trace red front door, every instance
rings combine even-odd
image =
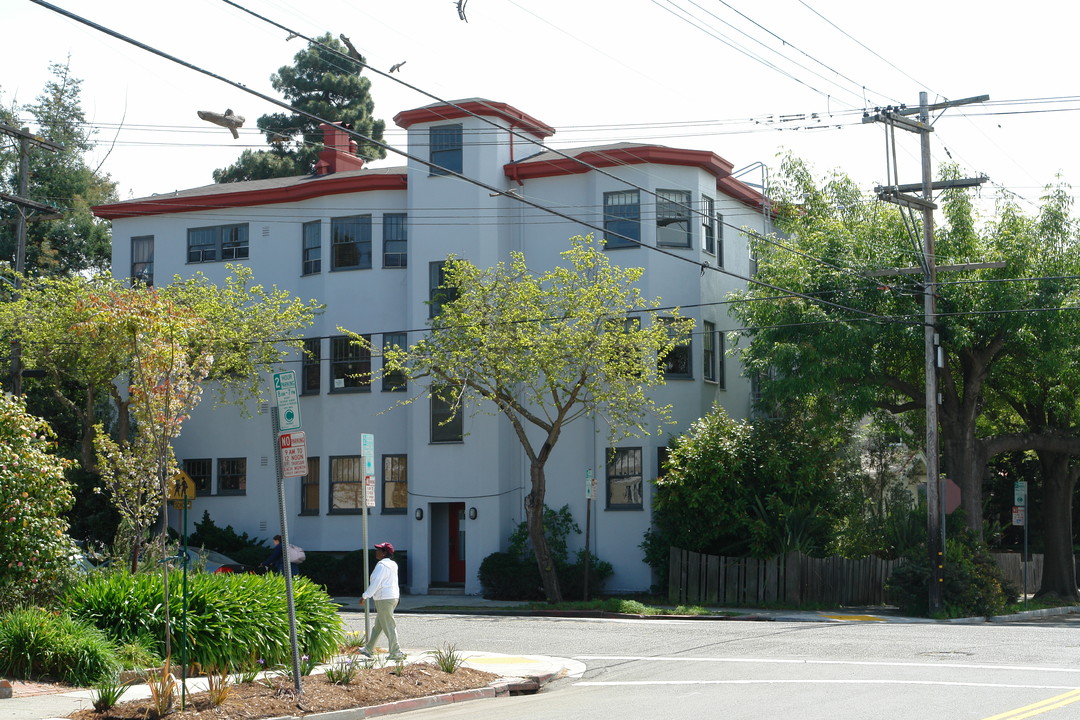
[[[449,556],[449,583],[465,583],[465,503],[449,503],[448,507],[449,521],[449,536],[448,540]]]

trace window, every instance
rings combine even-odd
[[[639,510],[643,509],[642,494],[642,448],[609,448],[607,452],[606,480],[607,484],[607,510]]]
[[[331,338],[331,373],[332,383],[331,392],[353,391],[370,390],[371,357],[370,349],[354,343],[350,337],[340,336]],[[370,343],[371,335],[363,335],[363,339]]]
[[[715,379],[719,387],[722,389],[726,388],[725,359],[725,339],[723,333],[717,333],[716,338],[716,356],[718,371]]]
[[[640,203],[638,190],[604,193],[604,219],[605,249],[631,247],[637,247],[640,241]],[[616,235],[623,236],[630,239],[625,239]]]
[[[701,199],[700,216],[702,224],[702,229],[703,247],[704,251],[711,254],[715,254],[716,250],[716,220],[714,206],[714,201],[712,198],[702,195]]]
[[[688,378],[692,377],[691,348],[691,338],[684,338],[665,356],[660,359],[660,370],[668,377],[679,377]],[[658,318],[660,322],[670,325],[673,321],[667,318]]]
[[[383,514],[402,514],[406,512],[408,507],[408,485],[407,456],[403,454],[383,455]]]
[[[406,379],[403,371],[386,372],[385,367],[385,359],[384,361],[383,384],[382,390],[386,392],[401,391],[406,389]],[[385,333],[383,336],[383,344],[384,352],[388,349],[396,346],[402,348],[407,348],[407,337],[406,333]]]
[[[372,265],[371,248],[371,215],[360,215],[343,218],[335,218],[331,220],[331,235],[332,249],[331,270],[370,269]]]
[[[463,438],[463,425],[461,407],[460,402],[454,406],[438,396],[440,390],[433,388],[431,394],[431,443],[454,442],[460,442]]]
[[[196,492],[196,496],[203,496],[212,494],[212,459],[207,458],[203,459],[185,459],[183,465],[184,472],[193,480]]]
[[[445,261],[429,262],[429,317],[434,318],[440,313],[443,305],[456,299],[456,289],[444,287],[446,282]]]
[[[238,224],[188,229],[188,263],[197,263],[238,260],[248,258],[248,224]]]
[[[430,175],[447,175],[449,170],[458,173],[463,173],[463,140],[461,123],[433,127],[429,129],[430,162],[437,167],[430,167]]]
[[[218,458],[218,494],[246,494],[246,458]]]
[[[300,479],[301,505],[300,515],[319,515],[319,509],[320,458],[316,457],[309,457],[307,461],[307,474]]]
[[[131,279],[133,283],[137,282],[149,287],[153,287],[154,243],[154,236],[141,236],[131,238]]]
[[[316,338],[304,340],[302,353],[301,380],[301,394],[319,394],[321,390],[321,340]]]
[[[360,455],[331,457],[330,464],[329,514],[358,514],[363,511],[365,499],[363,480],[363,460]]]
[[[657,190],[656,210],[657,236],[657,245],[677,247],[691,247],[691,238],[690,207],[691,195],[689,191],[671,190]]]
[[[407,268],[407,215],[403,213],[383,214],[383,268]]]
[[[320,273],[321,269],[321,221],[315,221],[302,224],[302,274],[307,275]]]
[[[724,216],[720,213],[716,213],[717,245],[716,255],[718,267],[724,268]]]
[[[704,321],[702,342],[703,350],[703,375],[705,380],[715,382],[717,378],[716,359],[716,335],[715,324],[708,321]]]

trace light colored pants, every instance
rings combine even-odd
[[[364,648],[371,653],[376,652],[376,642],[380,635],[385,633],[388,645],[388,651],[391,656],[395,656],[401,654],[396,631],[396,620],[394,616],[394,611],[399,602],[397,598],[382,600],[374,600],[376,611],[376,618],[369,637]]]

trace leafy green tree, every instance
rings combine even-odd
[[[20,108],[34,116],[37,134],[64,146],[62,151],[30,150],[28,162],[29,172],[28,197],[38,202],[55,205],[62,218],[28,223],[25,269],[28,275],[70,274],[90,270],[105,270],[111,263],[111,245],[108,223],[93,216],[91,206],[117,200],[116,185],[108,176],[87,165],[86,156],[96,146],[81,106],[81,80],[72,76],[69,64],[55,63],[49,66],[53,76],[35,102]],[[0,184],[7,193],[18,194],[18,147],[12,150],[0,151]],[[5,257],[14,258],[16,241],[15,224],[3,221],[0,225],[0,252]],[[4,204],[0,209],[0,220],[11,221],[18,215],[14,205]],[[7,122],[15,122],[13,115]]]
[[[567,264],[538,274],[530,270],[522,253],[513,253],[511,262],[483,270],[464,260],[449,258],[445,267],[444,300],[427,336],[410,347],[385,350],[383,373],[401,374],[413,380],[430,379],[430,393],[462,412],[494,406],[510,423],[530,462],[530,491],[524,500],[528,532],[548,602],[562,599],[551,550],[542,524],[546,484],[545,467],[563,430],[582,417],[600,417],[608,424],[610,442],[647,433],[647,423],[667,420],[671,406],[659,406],[646,392],[664,382],[657,363],[688,335],[694,321],[679,318],[677,312],[666,313],[671,323],[660,322],[655,311],[660,302],[645,300],[636,285],[645,271],[611,265],[596,240],[579,236],[571,239],[571,247],[561,254]]]
[[[281,67],[271,78],[272,85],[294,107],[335,123],[344,123],[358,133],[377,141],[382,141],[385,122],[373,118],[374,103],[370,95],[370,80],[360,76],[362,67],[343,56],[347,48],[328,32],[294,56],[294,65]],[[256,123],[271,146],[270,150],[245,150],[235,164],[214,171],[213,180],[219,183],[311,174],[322,146],[323,135],[316,122],[301,114],[280,112],[261,116]],[[384,158],[385,150],[377,144],[358,140],[357,155],[371,159]]]
[[[0,610],[23,603],[43,601],[58,590],[71,575],[76,548],[66,533],[68,527],[63,515],[73,502],[70,486],[63,478],[67,461],[57,455],[50,428],[42,420],[27,413],[23,399],[7,394],[0,394]]]

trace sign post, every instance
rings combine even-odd
[[[273,374],[273,382],[277,404],[272,415],[272,430],[281,532],[282,569],[285,580],[294,688],[297,695],[302,695],[302,689],[291,564],[289,557],[289,541],[284,482],[283,452],[285,443],[291,451],[295,440],[294,436],[299,435],[300,447],[305,456],[306,467],[306,446],[303,433],[283,432],[298,430],[301,424],[295,376],[295,372],[290,370]]]
[[[362,469],[364,488],[364,504],[362,516],[363,568],[364,575],[362,585],[366,589],[368,585],[370,574],[369,563],[368,522],[369,508],[374,507],[374,435],[369,433],[361,433],[361,444]],[[365,630],[365,637],[370,637],[370,613],[368,604],[365,599],[364,604]]]
[[[1028,481],[1016,481],[1014,489],[1013,525],[1023,525],[1024,533],[1023,558],[1023,588],[1025,609],[1027,606],[1028,584],[1028,540],[1027,505]]]
[[[591,522],[591,509],[592,503],[596,490],[596,481],[592,468],[586,470],[585,479],[586,513],[585,546],[584,583],[583,600],[588,602],[589,596],[589,575],[591,555],[590,550]]]

